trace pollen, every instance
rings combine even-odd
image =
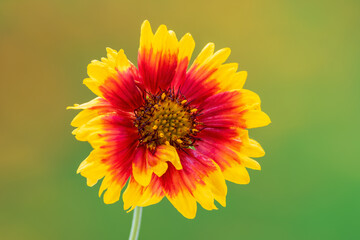
[[[159,94],[147,96],[144,105],[135,110],[135,118],[134,125],[138,128],[139,138],[139,144],[145,144],[149,150],[155,150],[158,145],[171,145],[178,149],[183,148],[188,148],[193,147],[196,139],[196,135],[200,130],[195,128],[201,125],[196,119],[198,112],[198,110],[190,105],[186,99],[182,96],[174,94],[172,91],[166,91]]]

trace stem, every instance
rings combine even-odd
[[[129,240],[136,240],[138,239],[141,222],[142,212],[142,207],[135,207],[133,217],[132,223],[131,230],[129,238]]]

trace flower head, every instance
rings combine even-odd
[[[234,63],[224,64],[230,53],[230,49],[226,48],[214,52],[214,43],[207,44],[189,67],[189,63],[195,44],[191,34],[185,34],[179,41],[173,31],[168,31],[165,25],[161,25],[153,35],[149,22],[145,21],[142,25],[137,67],[128,60],[123,50],[116,51],[107,47],[107,58],[92,61],[87,67],[88,76],[83,83],[98,96],[89,102],[68,108],[83,110],[72,120],[72,125],[77,128],[72,132],[79,141],[88,141],[94,149],[78,168],[78,173],[86,177],[88,186],[93,186],[102,178],[99,196],[105,191],[103,198],[106,204],[117,202],[123,188],[124,209],[131,210],[137,206],[146,206],[158,203],[165,195],[176,209],[187,218],[195,218],[198,203],[207,210],[217,209],[214,200],[225,206],[227,190],[225,180],[246,185],[250,180],[246,168],[260,170],[260,165],[250,157],[260,157],[264,155],[264,151],[256,141],[249,138],[247,129],[264,126],[270,123],[270,119],[260,108],[260,99],[257,94],[242,88],[248,74],[244,71],[237,72],[238,65]]]

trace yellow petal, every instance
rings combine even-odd
[[[96,141],[101,139],[99,135],[100,134],[104,132],[103,124],[103,120],[101,119],[105,116],[101,115],[93,118],[85,124],[81,125],[74,133],[77,140],[82,141],[88,141],[91,143],[92,141]]]
[[[227,186],[223,175],[220,169],[217,165],[218,164],[214,163],[218,169],[213,172],[209,174],[210,175],[203,180],[207,183],[206,184],[210,187],[210,189],[214,195],[215,199],[223,206],[224,206],[225,208],[226,204]]]
[[[228,167],[223,170],[223,174],[226,180],[239,184],[247,184],[250,182],[250,178],[245,166],[241,165],[235,161],[230,164],[232,165]]]
[[[179,45],[175,32],[171,30],[169,30],[168,33],[168,35],[166,43],[166,47],[171,54],[176,54],[178,53],[178,49]]]
[[[74,106],[70,106],[66,108],[68,109],[85,109],[93,107],[98,105],[100,102],[102,98],[98,97],[96,98],[95,98],[88,102],[81,104],[74,104]]]
[[[155,34],[153,40],[152,45],[154,52],[155,53],[162,50],[162,49],[166,48],[166,44],[165,46],[168,37],[168,33],[167,28],[165,25],[160,25]]]
[[[161,177],[166,171],[168,167],[168,164],[166,162],[162,161],[158,161],[155,165],[151,166],[152,170],[157,176]]]
[[[145,163],[146,166],[141,166],[141,167],[137,165],[133,162],[132,167],[133,171],[133,175],[135,179],[140,185],[145,186],[149,185],[149,184],[151,180],[153,171],[150,166]],[[143,159],[143,161],[146,161],[146,159]]]
[[[104,177],[107,172],[108,167],[106,165],[99,162],[94,162],[88,166],[80,172],[83,177],[94,179],[100,179]]]
[[[129,68],[130,68],[131,65],[128,59],[125,54],[123,49],[121,49],[118,53],[116,59],[116,68],[121,72],[125,71]]]
[[[88,158],[86,158],[79,166],[77,170],[77,174],[80,173],[80,172],[94,164],[92,161],[88,161]]]
[[[112,183],[113,181],[113,176],[111,174],[107,174],[102,181],[99,191],[99,193],[98,194],[100,198],[102,194]]]
[[[238,130],[237,128],[238,135],[239,133],[239,138],[240,138],[242,143],[245,144],[249,144],[249,137],[248,130],[240,128]]]
[[[126,210],[133,206],[136,206],[136,204],[138,200],[141,195],[141,191],[142,187],[137,182],[132,179],[129,182],[127,187],[122,196],[124,204],[124,210]]]
[[[224,64],[218,67],[217,71],[212,75],[212,78],[216,79],[219,82],[221,89],[228,91],[228,90],[232,90],[231,83],[231,81],[237,70],[238,66],[238,64],[236,63],[226,63],[228,64]]]
[[[250,157],[261,157],[265,155],[265,152],[261,146],[258,142],[250,138],[248,143],[241,146],[241,148],[240,152]]]
[[[242,116],[242,117],[245,121],[246,128],[251,128],[262,127],[267,125],[271,123],[271,121],[268,115],[265,113],[261,111],[257,110],[247,110],[249,111],[245,111],[245,112]]]
[[[154,194],[151,188],[147,187],[145,191],[142,193],[141,197],[137,203],[137,206],[144,207],[152,205],[157,203],[161,201],[163,197],[163,195]]]
[[[191,57],[195,47],[195,42],[192,37],[190,33],[186,33],[181,39],[179,43],[179,50],[178,59],[181,60],[187,58],[190,62]]]
[[[94,164],[94,162],[100,161],[101,157],[101,153],[100,151],[96,149],[97,150],[92,150],[88,157],[80,164],[77,170],[77,173],[81,173],[80,172]]]
[[[192,193],[196,200],[204,209],[209,210],[217,209],[217,208],[214,203],[214,196],[212,192],[208,187],[204,185],[198,184],[196,187],[196,188]]]
[[[153,40],[153,33],[150,24],[148,20],[145,20],[142,25],[141,28],[140,45],[140,49],[149,49],[151,48],[151,44]]]
[[[93,93],[100,97],[104,96],[103,95],[102,93],[99,89],[99,88],[101,85],[101,83],[97,80],[89,78],[87,78],[83,80],[83,84],[87,86]]]
[[[171,196],[167,194],[166,196],[175,208],[185,217],[189,219],[193,219],[196,215],[197,207],[196,201],[192,195],[188,191],[184,189],[185,190],[181,190],[175,195]]]
[[[162,146],[158,146],[156,154],[160,160],[164,162],[167,161],[171,162],[177,170],[181,170],[182,168],[182,167],[179,156],[176,149],[172,146],[168,145],[160,145]]]
[[[166,171],[168,167],[168,161],[172,163],[177,170],[181,170],[182,168],[181,162],[177,152],[175,148],[171,146],[165,145],[160,145],[162,146],[158,146],[155,155],[148,153],[147,158],[148,156],[148,162],[151,167],[152,171],[159,177],[163,175]]]
[[[98,181],[98,179],[87,178],[87,186],[91,187],[95,185]]]
[[[256,93],[246,89],[242,89],[238,90],[235,90],[240,93],[240,98],[239,105],[244,106],[240,109],[242,110],[249,109],[253,109],[258,106],[260,106],[261,102],[260,97]]]
[[[76,134],[75,136],[78,141],[88,141],[90,137],[93,139],[100,133],[101,128],[95,125],[91,125],[85,124],[83,125],[82,125],[77,129]]]
[[[116,182],[114,180],[111,185],[107,190],[104,195],[104,203],[106,204],[110,204],[114,203],[118,201],[120,197],[122,186]]]
[[[242,89],[246,81],[248,73],[246,72],[248,71],[241,71],[237,73],[236,73],[232,79],[230,86],[231,86],[231,89]]]
[[[241,156],[241,161],[247,169],[248,168],[256,170],[261,170],[261,168],[260,164],[256,161],[248,157],[243,156],[242,158]]]
[[[94,110],[86,109],[76,115],[74,119],[72,120],[71,125],[71,126],[76,127],[78,127],[84,124],[85,124],[92,119],[98,116],[98,111]]]
[[[224,64],[218,67],[218,69],[213,75],[214,78],[217,79],[223,91],[237,90],[242,89],[246,80],[247,76],[247,72],[245,71],[241,71],[236,73],[237,68],[237,64],[235,63],[230,63],[228,64]]]
[[[207,67],[211,68],[215,68],[219,67],[222,63],[224,63],[229,56],[231,52],[230,48],[224,48],[219,50],[209,58],[207,64],[206,62]]]
[[[98,81],[100,85],[101,84],[105,82],[104,81],[110,76],[110,74],[106,65],[106,64],[103,63],[96,60],[95,60],[88,64],[87,71],[89,77],[94,80]]]
[[[112,67],[115,67],[115,63],[117,55],[117,51],[108,47],[106,48],[107,54],[107,64]]]
[[[201,66],[207,59],[211,57],[214,52],[215,47],[214,43],[208,43],[202,50],[194,61],[194,62],[191,68],[193,68],[195,66]]]
[[[129,209],[128,212],[132,210],[137,206],[139,206],[143,207],[158,203],[160,201],[161,201],[164,195],[159,181],[155,181],[152,178],[152,182],[146,187],[144,187],[138,184],[134,179],[130,179],[128,186],[123,195],[124,207],[125,210]]]

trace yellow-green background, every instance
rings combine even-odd
[[[195,220],[184,219],[165,199],[159,204],[144,209],[140,239],[359,239],[360,216],[359,99],[359,79],[360,1],[292,1],[288,0],[244,1],[229,0],[215,1],[92,1],[0,0],[0,149],[0,239],[127,239],[133,214],[122,211],[122,202],[106,206],[97,195],[98,185],[92,188],[87,187],[84,178],[76,174],[77,167],[90,151],[88,143],[77,142],[71,134],[72,128],[69,124],[76,112],[64,110],[66,106],[87,101],[95,96],[82,84],[88,63],[105,55],[105,47],[124,48],[131,61],[136,62],[140,24],[147,18],[155,28],[163,22],[180,37],[187,32],[191,32],[196,42],[196,55],[208,41],[216,42],[216,48],[231,47],[232,51],[229,61],[239,62],[240,69],[249,71],[249,76],[245,87],[261,95],[263,109],[272,118],[272,124],[265,128],[251,130],[250,134],[262,144],[267,154],[259,160],[263,171],[250,171],[251,181],[249,185],[228,184],[227,207],[211,212],[199,208]]]

